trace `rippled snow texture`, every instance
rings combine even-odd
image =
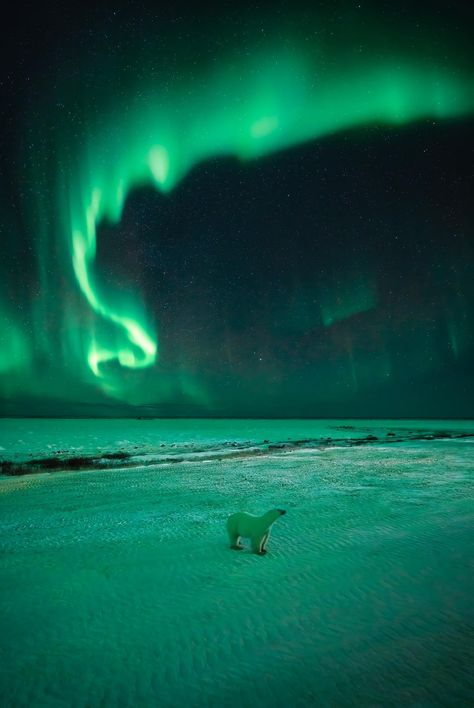
[[[364,706],[467,706],[473,703],[473,626],[473,445],[469,438],[281,452],[262,457],[83,472],[32,475],[0,479],[0,516],[1,706],[8,706]],[[277,505],[288,513],[274,524],[265,558],[228,549],[224,523],[230,512],[245,510],[259,514]],[[227,440],[232,439],[233,421],[227,421]],[[35,427],[29,420],[23,438]]]

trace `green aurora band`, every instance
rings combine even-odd
[[[152,184],[163,193],[169,193],[197,163],[228,155],[247,162],[333,133],[371,124],[398,126],[425,119],[441,120],[471,114],[474,109],[473,81],[465,67],[456,63],[455,52],[448,62],[420,50],[420,56],[392,49],[383,56],[369,48],[348,60],[348,53],[307,44],[300,39],[269,43],[252,52],[230,52],[216,64],[203,66],[200,72],[183,69],[180,75],[159,77],[151,70],[151,79],[129,77],[111,89],[107,62],[99,71],[95,89],[86,97],[59,82],[59,99],[64,110],[56,112],[48,140],[39,149],[31,169],[39,181],[39,165],[49,165],[54,154],[54,179],[45,181],[39,199],[27,205],[31,232],[39,248],[43,311],[56,311],[65,328],[61,343],[55,345],[64,361],[76,364],[75,376],[113,397],[138,404],[172,396],[172,391],[158,388],[137,391],[136,381],[126,372],[151,367],[159,356],[157,327],[138,294],[123,291],[106,283],[96,266],[97,235],[100,224],[120,221],[125,200],[132,189]],[[0,355],[0,372],[10,374],[29,366],[30,336],[15,322],[12,342]],[[58,302],[58,292],[49,274],[57,268],[82,297],[82,302]],[[176,386],[204,405],[207,395],[183,371]],[[34,338],[36,348],[49,350],[51,335],[38,325]],[[325,325],[348,314],[323,312]],[[34,130],[42,131],[48,118],[36,114]],[[372,293],[367,293],[368,308],[372,303]]]

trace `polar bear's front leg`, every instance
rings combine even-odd
[[[259,555],[263,555],[267,553],[267,552],[264,546],[268,538],[268,532],[263,535],[252,537],[251,542],[252,553],[253,552]]]

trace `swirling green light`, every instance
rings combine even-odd
[[[299,34],[285,41],[270,40],[256,48],[221,55],[215,63],[197,70],[184,66],[178,74],[162,72],[147,79],[145,70],[136,78],[124,70],[127,80],[115,85],[105,66],[99,69],[95,90],[90,89],[82,106],[69,87],[64,89],[64,104],[70,104],[74,125],[59,116],[54,138],[58,164],[46,209],[55,201],[54,232],[44,237],[41,258],[44,262],[52,242],[58,243],[59,267],[71,275],[90,316],[74,307],[65,314],[64,360],[79,362],[77,375],[113,396],[128,400],[133,383],[125,371],[151,368],[159,355],[156,328],[139,293],[131,294],[132,285],[112,290],[104,284],[97,256],[97,236],[101,222],[118,223],[129,191],[150,184],[164,194],[172,190],[197,163],[217,157],[232,156],[242,161],[253,160],[332,133],[370,124],[397,126],[424,119],[440,120],[474,112],[474,90],[471,76],[457,65],[454,51],[451,59],[422,48],[418,51],[391,50],[382,55],[378,49],[368,47],[349,62],[338,44],[323,48],[307,41]],[[335,303],[327,302],[323,314],[325,324],[374,305],[373,292],[360,295],[361,303]],[[44,274],[45,310],[58,294]],[[153,387],[137,398],[156,400]],[[43,206],[38,202],[30,211],[37,214]],[[191,379],[183,387],[198,390]],[[83,70],[90,78],[94,70],[88,65]],[[129,58],[123,55],[123,67]]]
[[[72,236],[72,257],[74,272],[82,292],[90,306],[95,312],[116,325],[123,330],[130,346],[122,346],[115,351],[98,345],[93,338],[90,343],[87,359],[90,369],[96,377],[104,377],[101,364],[117,359],[121,366],[132,368],[141,368],[151,365],[155,360],[157,348],[156,344],[140,323],[128,316],[123,316],[106,305],[104,301],[100,298],[91,281],[90,266],[94,260],[96,252],[96,226],[100,212],[101,194],[97,188],[92,194],[91,202],[86,211],[85,217],[86,231],[74,230]]]
[[[427,117],[438,119],[471,111],[474,104],[469,82],[429,66],[394,63],[373,67],[351,69],[335,74],[323,71],[309,54],[289,55],[275,53],[238,70],[224,70],[221,76],[202,76],[199,81],[198,97],[190,103],[179,93],[172,104],[152,91],[144,102],[146,109],[119,117],[115,124],[107,126],[108,138],[97,136],[97,162],[102,164],[105,154],[112,156],[113,169],[100,180],[92,179],[84,214],[78,214],[72,225],[72,256],[75,276],[83,294],[94,311],[122,329],[130,345],[109,349],[91,340],[88,356],[89,367],[95,376],[104,378],[102,364],[117,359],[122,366],[133,368],[150,366],[155,360],[157,348],[155,336],[132,317],[119,314],[101,298],[92,283],[90,272],[95,256],[97,224],[104,215],[116,221],[120,216],[123,201],[129,191],[139,184],[153,182],[161,191],[171,190],[190,168],[200,161],[221,155],[234,155],[241,159],[253,159],[332,132],[371,122],[401,124]],[[171,125],[171,115],[175,116],[176,127],[163,130],[162,124]],[[223,97],[221,89],[223,83],[230,87]],[[123,143],[120,137],[126,133],[132,138]],[[76,221],[84,223],[82,229],[76,227]]]

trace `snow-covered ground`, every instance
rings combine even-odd
[[[412,431],[474,432],[473,423],[322,421],[31,421],[0,421],[0,457],[10,460],[64,453],[92,455],[119,450],[136,453],[133,466],[84,471],[44,473],[0,478],[0,706],[7,706],[401,706],[467,706],[473,704],[473,498],[474,438],[410,439]],[[225,530],[226,516],[241,509],[260,514],[276,506],[288,510],[274,525],[265,557],[229,550]],[[376,436],[368,445],[313,445],[268,449],[272,442],[358,437]],[[163,446],[184,461],[149,463]],[[386,433],[404,429],[404,442],[390,443]],[[241,445],[248,456],[226,455],[235,445]],[[199,460],[194,453],[212,449],[219,454]]]

